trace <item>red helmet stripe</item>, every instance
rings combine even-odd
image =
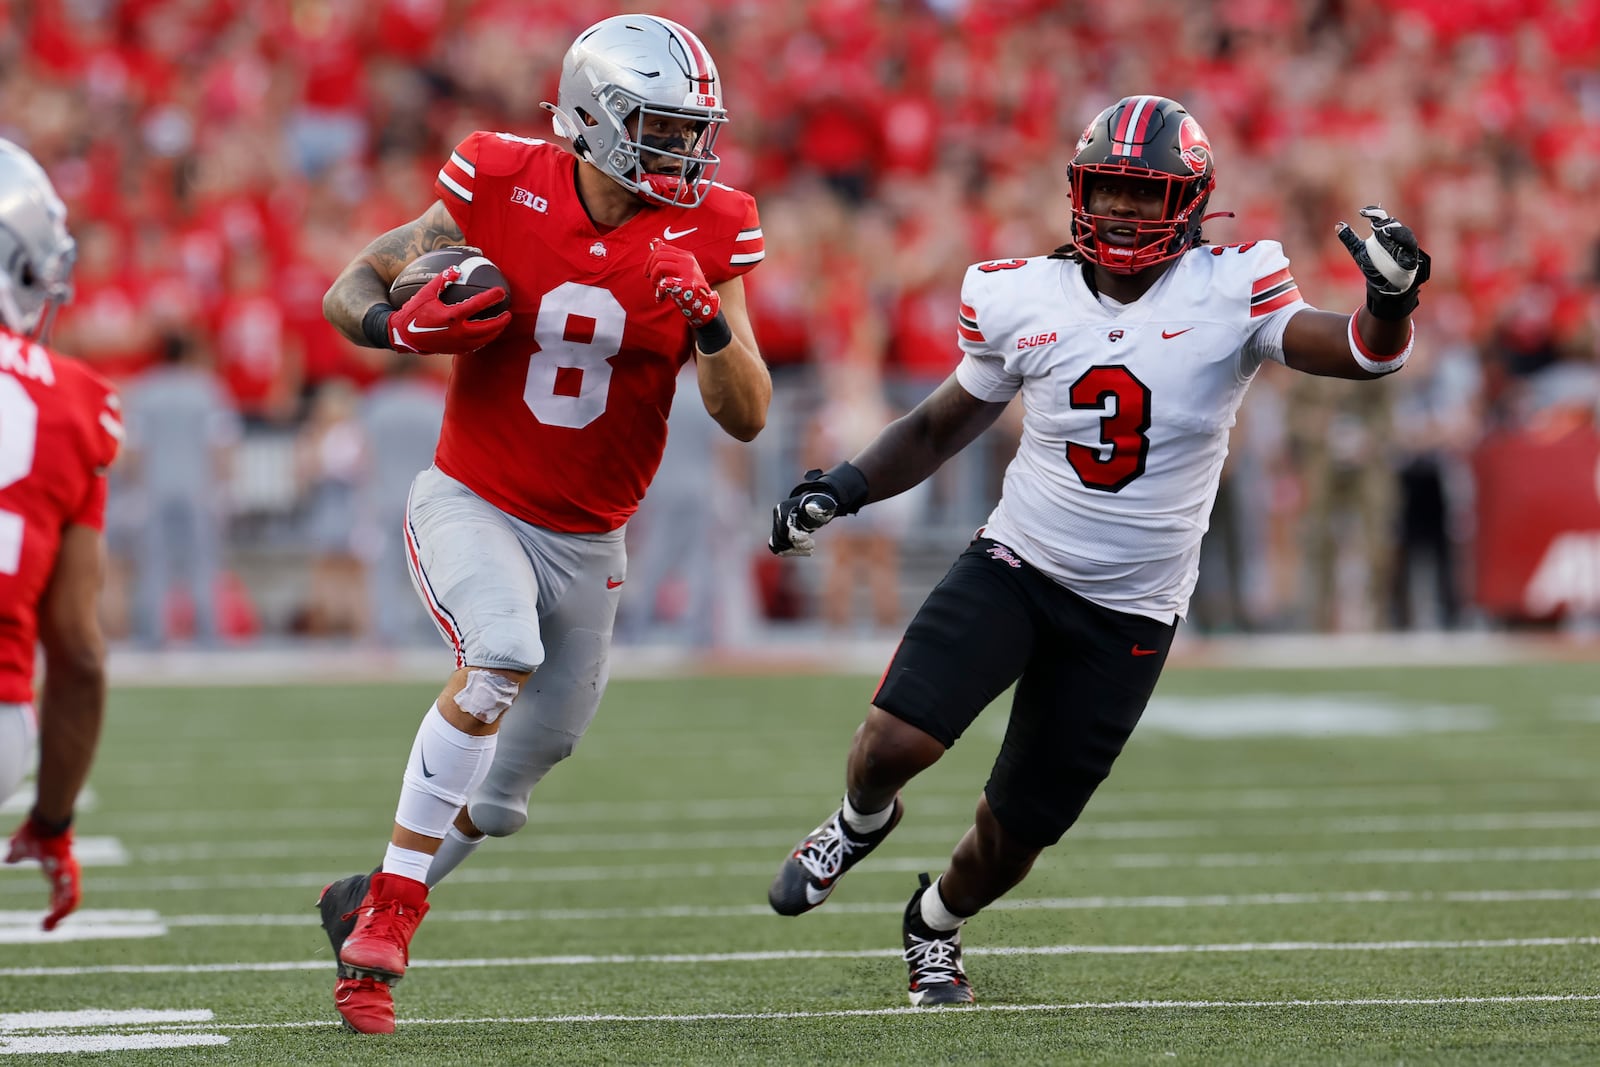
[[[712,65],[708,54],[703,45],[694,34],[678,23],[658,16],[653,16],[678,39],[691,63],[690,79],[702,84],[704,93],[711,93],[711,84],[714,80],[711,73]]]
[[[1157,108],[1158,98],[1150,96],[1139,96],[1125,107],[1111,146],[1111,153],[1115,155],[1127,155],[1137,157],[1142,154],[1143,140],[1147,133],[1151,119]]]

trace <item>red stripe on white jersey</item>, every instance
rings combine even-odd
[[[1250,314],[1252,318],[1269,314],[1301,299],[1297,285],[1273,298],[1252,306]]]
[[[987,343],[986,337],[979,331],[958,323],[958,333],[960,337],[966,340],[981,343]]]
[[[960,314],[971,320],[976,321],[978,316],[976,310],[964,302],[959,303]]]
[[[1292,275],[1289,268],[1285,267],[1270,275],[1255,281],[1252,287],[1252,297],[1266,292],[1285,282],[1292,281]]]

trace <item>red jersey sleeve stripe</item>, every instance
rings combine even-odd
[[[959,305],[960,314],[964,317],[972,320],[976,323],[977,315],[976,309],[962,301]]]
[[[975,329],[970,328],[963,323],[958,323],[958,335],[963,339],[974,342],[983,343],[987,343],[987,339],[982,333]]]
[[[1268,314],[1291,304],[1301,299],[1300,293],[1297,286],[1293,286],[1271,299],[1252,305],[1251,314],[1252,318]]]
[[[1286,267],[1266,277],[1257,280],[1253,283],[1252,292],[1253,298],[1258,297],[1268,291],[1277,287],[1285,282],[1292,282],[1292,276],[1290,268]]]
[[[472,162],[461,156],[459,152],[453,152],[450,158],[438,173],[436,187],[451,194],[468,203],[472,203],[475,178],[475,168]]]

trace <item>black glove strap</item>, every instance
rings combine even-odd
[[[362,331],[370,346],[376,348],[390,348],[388,336],[388,322],[390,317],[396,310],[393,306],[385,302],[373,304],[365,313],[362,323]]]
[[[732,343],[733,336],[724,314],[719,310],[712,321],[694,331],[698,349],[704,354],[710,355],[720,351]]]
[[[808,490],[822,489],[839,502],[838,515],[856,514],[868,501],[869,489],[865,474],[846,460],[824,474],[819,468],[806,472],[806,482],[796,487],[792,495],[799,495]]]
[[[1419,286],[1414,286],[1403,294],[1386,294],[1379,291],[1369,284],[1366,296],[1366,305],[1370,314],[1375,318],[1387,321],[1400,321],[1409,317],[1419,304],[1418,293]]]

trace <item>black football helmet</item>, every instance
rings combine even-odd
[[[1142,94],[1125,98],[1100,113],[1083,132],[1068,170],[1072,211],[1073,241],[1082,258],[1115,273],[1134,273],[1173,260],[1200,242],[1203,213],[1216,181],[1209,141],[1198,122],[1175,100]],[[1102,245],[1097,238],[1097,224],[1111,220],[1110,216],[1095,216],[1088,211],[1089,192],[1096,177],[1118,176],[1167,182],[1164,217],[1159,220],[1115,219],[1117,223],[1135,226],[1135,242],[1129,247]]]

